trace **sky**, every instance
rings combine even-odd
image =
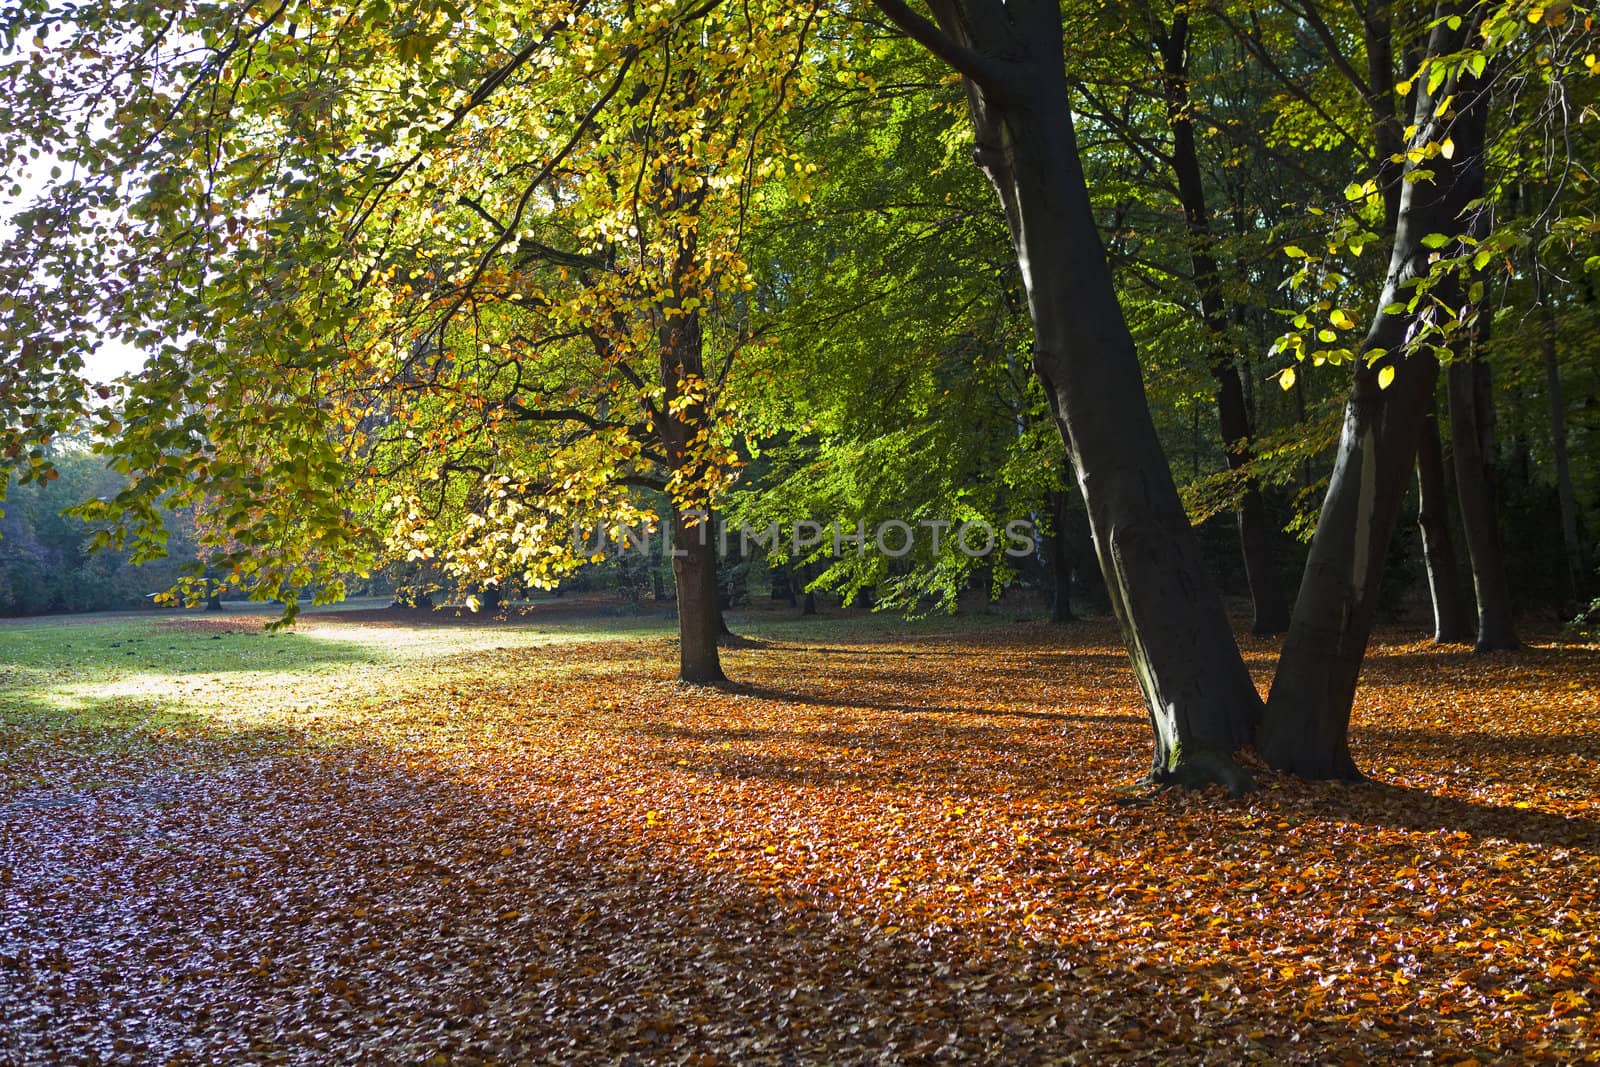
[[[142,365],[144,357],[138,350],[111,339],[105,339],[86,362],[86,375],[93,382],[108,382],[124,374],[137,370]],[[10,182],[0,183],[0,241],[10,235],[10,219],[15,213],[28,205],[41,189],[55,160],[43,156],[32,169],[18,177],[17,182],[23,189],[19,198],[10,197]]]

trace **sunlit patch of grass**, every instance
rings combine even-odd
[[[197,740],[244,743],[248,732],[294,730],[304,743],[319,744],[327,732],[344,733],[368,721],[359,708],[379,708],[399,679],[413,689],[430,669],[480,656],[551,646],[574,649],[597,642],[661,640],[672,631],[673,620],[660,617],[564,617],[534,622],[527,617],[460,627],[447,615],[371,619],[334,613],[308,615],[293,629],[268,634],[259,615],[203,616],[188,613],[93,620],[59,619],[0,626],[0,789],[32,788],[52,779],[48,766],[65,767],[78,757],[99,764],[139,763],[156,747]],[[552,678],[564,673],[565,664],[555,662],[545,672]]]

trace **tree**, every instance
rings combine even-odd
[[[143,6],[60,22],[42,1],[6,17],[7,40],[38,27],[40,42],[8,72],[19,89],[2,125],[14,137],[32,122],[73,173],[22,219],[27,233],[58,226],[68,239],[11,246],[16,277],[93,275],[109,282],[98,303],[70,324],[98,315],[125,338],[159,350],[133,384],[110,448],[131,487],[84,510],[120,540],[149,534],[157,499],[224,498],[215,540],[230,581],[262,600],[389,556],[440,561],[444,575],[469,588],[513,571],[532,584],[550,583],[582,562],[571,531],[660,525],[634,494],[665,493],[677,549],[683,680],[721,681],[715,638],[719,625],[709,512],[739,463],[721,386],[750,337],[744,295],[752,282],[739,250],[757,176],[785,180],[770,121],[809,78],[798,62],[816,15],[803,7],[758,18],[710,2],[630,14],[580,3],[415,5],[397,20],[382,3],[358,10],[180,4],[153,21]],[[104,103],[119,119],[103,132],[40,117],[51,111],[83,116]],[[336,577],[320,595],[342,595]]]
[[[168,558],[159,565],[140,568],[124,552],[92,552],[95,530],[62,511],[90,495],[115,493],[125,481],[89,451],[88,442],[80,435],[61,436],[46,448],[44,458],[54,477],[12,485],[8,510],[0,519],[0,615],[22,615],[135,608],[147,605],[149,596],[164,591],[181,576],[181,568],[195,558],[192,514],[163,510],[161,517]],[[18,473],[15,469],[0,471],[9,482]]]
[[[42,278],[92,280],[59,310],[27,311],[29,326],[62,346],[41,358],[74,396],[72,365],[95,321],[159,350],[108,430],[131,487],[90,510],[120,537],[154,537],[155,506],[169,493],[214,493],[230,501],[223,525],[253,553],[230,556],[231,578],[266,596],[394,551],[437,563],[458,580],[482,585],[514,563],[524,577],[551,581],[583,559],[557,532],[648,521],[646,492],[666,491],[681,542],[724,495],[741,460],[738,402],[758,403],[764,313],[794,310],[788,284],[817,281],[791,259],[753,265],[750,226],[808,196],[811,142],[786,120],[823,72],[855,78],[822,60],[810,9],[726,10],[714,2],[653,7],[481,3],[468,11],[418,0],[403,12],[179,5],[170,24],[145,6],[84,13],[10,65],[1,128],[13,156],[41,140],[65,168],[7,247],[8,298],[39,301]],[[994,390],[1015,369],[1020,330],[973,330],[945,305],[919,356],[945,362],[905,381],[1002,396],[972,436],[945,447],[957,419],[944,400],[881,406],[905,424],[823,443],[855,459],[836,485],[860,511],[957,496],[982,473],[985,505],[1025,485],[1037,501],[1058,486],[1051,448],[1036,447],[1034,395],[1042,395],[1082,495],[1093,542],[1156,734],[1154,781],[1248,783],[1230,755],[1252,740],[1275,767],[1317,777],[1353,776],[1347,728],[1381,574],[1443,358],[1488,314],[1487,269],[1514,278],[1529,258],[1509,226],[1484,226],[1485,205],[1503,201],[1524,150],[1510,143],[1549,117],[1512,115],[1501,101],[1583,70],[1585,18],[1570,8],[1443,5],[1397,17],[1382,3],[1337,16],[1302,2],[1260,20],[1246,5],[1218,5],[1213,16],[1247,22],[1246,53],[1283,85],[1269,148],[1323,153],[1299,169],[1311,252],[1293,243],[1292,329],[1272,352],[1298,405],[1309,366],[1353,365],[1340,443],[1273,691],[1264,711],[1203,562],[1151,412],[1130,314],[1160,314],[1122,291],[1102,231],[1123,264],[1140,254],[1123,211],[1089,195],[1119,166],[1121,149],[1081,139],[1074,101],[1105,56],[1064,51],[1062,7],[1042,0],[933,0],[931,21],[899,0],[877,0],[876,9],[962,78],[977,160],[1000,200],[1013,267],[978,255],[917,276],[927,303],[962,292],[1004,308],[1021,282],[1037,382]],[[1184,258],[1204,321],[1190,324],[1214,391],[1249,390],[1224,339],[1255,306],[1227,290],[1198,143],[1182,151],[1164,273]],[[1154,144],[1190,140],[1206,59],[1192,53],[1194,12],[1151,8],[1149,25],[1166,48],[1150,93],[1128,95],[1120,133]],[[680,566],[685,677],[716,677],[705,576],[709,566]],[[1588,230],[1554,212],[1538,251],[1587,263]],[[1252,456],[1225,459],[1239,484],[1259,484],[1280,450],[1246,419]],[[806,447],[814,396],[752,418]],[[1231,209],[1235,239],[1279,232],[1241,182]],[[46,0],[30,0],[2,24],[13,47],[53,17]],[[1362,158],[1344,205],[1328,203],[1326,175],[1336,152]],[[862,381],[918,367],[857,345]],[[1249,123],[1221,121],[1235,156],[1264,141]],[[1387,251],[1383,274],[1345,269],[1368,246]],[[1300,459],[1321,448],[1315,417],[1277,434],[1307,437]],[[1143,333],[1149,365],[1183,354]],[[865,564],[840,579],[859,587],[890,576]],[[852,262],[824,239],[809,244],[822,262]],[[1281,272],[1245,264],[1238,276],[1265,285]],[[792,368],[809,354],[799,345],[769,365]],[[875,144],[862,174],[896,159]],[[1409,74],[1388,91],[1397,50]],[[1289,41],[1295,62],[1285,69],[1273,41]],[[802,241],[765,248],[800,255]]]
[[[1180,5],[1167,12],[1148,2],[1132,8],[1101,7],[1082,23],[1109,22],[1098,36],[1079,39],[1085,65],[1098,56],[1101,65],[1072,79],[1082,112],[1112,132],[1146,171],[1164,176],[1158,197],[1175,202],[1184,220],[1180,256],[1188,272],[1178,280],[1193,291],[1192,303],[1200,321],[1204,363],[1214,383],[1214,397],[1227,467],[1234,482],[1233,505],[1245,575],[1251,594],[1254,632],[1261,635],[1280,634],[1288,624],[1288,606],[1274,558],[1274,533],[1257,479],[1251,412],[1240,367],[1236,307],[1227,294],[1222,262],[1223,242],[1213,228],[1213,212],[1196,131],[1197,116],[1208,110],[1194,89],[1190,57],[1202,44],[1192,32],[1189,7]],[[1139,54],[1148,44],[1161,63],[1157,84],[1127,72],[1144,58]],[[1165,120],[1166,130],[1158,137],[1147,136],[1152,106]]]
[[[1146,405],[1136,350],[1120,308],[1088,196],[1075,134],[1062,48],[1060,5],[1032,0],[1002,5],[991,0],[945,0],[932,5],[937,25],[896,0],[875,0],[886,16],[965,77],[976,143],[975,155],[1002,202],[1021,269],[1034,330],[1034,366],[1047,394],[1085,501],[1101,566],[1157,738],[1151,778],[1159,782],[1219,780],[1241,789],[1246,781],[1230,754],[1249,741],[1260,702],[1240,655],[1219,596],[1206,572]]]
[[[1421,63],[1407,85],[1414,90],[1412,134],[1399,158],[1404,168],[1386,288],[1358,352],[1339,453],[1258,741],[1262,754],[1276,767],[1313,777],[1354,777],[1357,772],[1348,750],[1349,716],[1374,612],[1382,561],[1438,377],[1438,357],[1471,329],[1480,288],[1471,275],[1492,257],[1478,236],[1486,207],[1492,80],[1489,53],[1472,45],[1481,38],[1500,50],[1518,37],[1520,18],[1504,11],[1438,6]]]
[[[1417,460],[1418,488],[1418,524],[1422,537],[1435,625],[1433,639],[1435,643],[1457,643],[1469,640],[1471,632],[1462,595],[1453,539],[1450,535],[1443,459],[1435,411],[1430,407],[1421,431]]]

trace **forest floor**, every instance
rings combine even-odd
[[[1113,626],[740,615],[725,661],[735,688],[685,691],[670,682],[676,655],[667,621],[562,603],[505,622],[373,611],[308,615],[294,632],[263,634],[260,616],[180,614],[0,627],[0,1063],[652,1063],[1563,1062],[1600,1058],[1600,647],[1542,642],[1520,653],[1480,656],[1383,633],[1369,656],[1353,738],[1367,784],[1320,786],[1260,773],[1263,790],[1236,800],[1218,790],[1145,796],[1130,789],[1148,761],[1149,733]],[[1263,686],[1273,649],[1244,639]]]

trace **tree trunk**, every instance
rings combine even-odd
[[[672,501],[673,568],[676,585],[680,638],[680,682],[692,684],[717,684],[725,681],[716,644],[722,625],[717,574],[716,538],[709,506],[685,508],[681,501]],[[690,384],[704,380],[703,337],[699,311],[678,306],[691,293],[680,290],[665,309],[677,312],[672,316],[663,315],[660,327],[660,377],[664,396],[656,419],[668,467],[675,472],[687,472],[689,485],[697,481],[695,468],[703,461],[695,444],[708,420],[704,396],[686,391]],[[694,277],[697,267],[695,234],[692,230],[681,234],[672,276],[680,280]]]
[[[1065,516],[1066,547],[1071,577],[1071,589],[1081,603],[1086,604],[1090,616],[1102,616],[1112,613],[1111,602],[1099,565],[1086,513],[1067,500],[1068,505]]]
[[[1454,465],[1465,538],[1471,568],[1478,615],[1476,651],[1512,649],[1519,647],[1499,531],[1493,468],[1493,407],[1489,366],[1477,358],[1453,361],[1447,371]]]
[[[677,591],[680,649],[680,682],[694,684],[717,684],[726,680],[720,664],[717,642],[721,617],[718,607],[715,547],[708,520],[703,518],[693,526],[688,525],[689,515],[675,508],[673,514],[673,568]]]
[[[1360,777],[1349,751],[1348,730],[1358,678],[1375,613],[1384,560],[1416,454],[1421,428],[1437,382],[1438,364],[1428,351],[1401,356],[1413,317],[1380,310],[1409,297],[1405,282],[1428,271],[1428,251],[1421,240],[1430,233],[1462,235],[1467,204],[1482,197],[1487,85],[1469,76],[1435,87],[1460,102],[1449,128],[1455,152],[1425,162],[1435,180],[1403,182],[1388,280],[1358,357],[1334,468],[1257,741],[1258,750],[1273,768],[1313,778]],[[1476,33],[1477,19],[1467,16],[1452,30],[1444,19],[1460,12],[1441,4],[1427,47],[1431,56],[1453,55]],[[1414,145],[1443,140],[1445,118],[1435,115],[1438,96],[1420,89],[1416,91]],[[1460,289],[1446,282],[1432,294],[1449,302],[1462,303]],[[1380,375],[1395,375],[1387,389],[1380,385]]]
[[[1072,558],[1068,545],[1067,523],[1070,517],[1066,494],[1060,491],[1052,491],[1049,495],[1053,528],[1048,540],[1046,557],[1052,582],[1051,622],[1059,624],[1071,622],[1076,619],[1071,606],[1071,596],[1073,572]]]
[[[1469,642],[1472,633],[1465,606],[1456,555],[1447,515],[1449,498],[1445,488],[1444,468],[1435,412],[1431,403],[1421,433],[1417,460],[1418,492],[1418,519],[1435,623],[1433,641],[1438,644]]]
[[[1587,564],[1579,531],[1578,514],[1570,466],[1565,403],[1559,365],[1556,322],[1539,263],[1533,262],[1539,315],[1541,356],[1545,371],[1551,430],[1552,449],[1565,555],[1566,573],[1569,590],[1569,604],[1580,607],[1583,603],[1587,584]]]
[[[1273,558],[1271,525],[1257,485],[1249,474],[1253,457],[1250,420],[1242,382],[1228,335],[1228,309],[1222,286],[1198,153],[1194,139],[1187,68],[1189,27],[1187,14],[1179,8],[1166,35],[1158,42],[1164,65],[1166,110],[1172,133],[1171,162],[1187,227],[1191,261],[1202,316],[1211,348],[1209,366],[1217,387],[1216,399],[1220,429],[1230,471],[1244,482],[1236,515],[1244,566],[1253,605],[1253,632],[1258,635],[1279,634],[1288,628],[1288,605]]]
[[[1160,783],[1222,782],[1237,792],[1250,784],[1230,754],[1248,741],[1261,704],[1237,647],[1222,601],[1207,572],[1150,417],[1134,343],[1120,308],[1081,168],[1065,76],[1060,8],[1054,0],[934,0],[937,28],[895,0],[877,0],[882,11],[965,74],[978,162],[992,181],[1005,210],[1026,291],[1035,335],[1034,362],[1078,480],[1101,567],[1156,737],[1150,780]]]

